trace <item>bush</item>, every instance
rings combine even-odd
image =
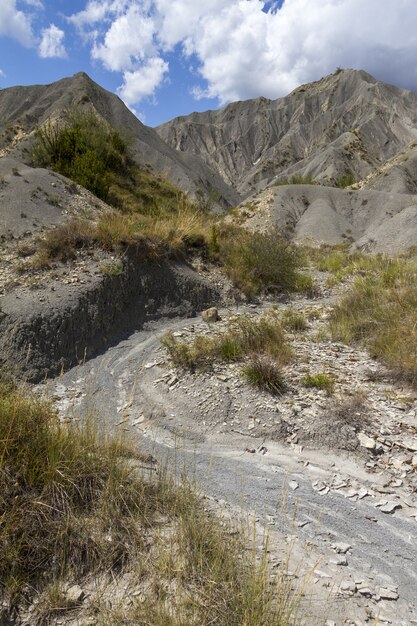
[[[246,380],[253,386],[266,391],[274,395],[282,395],[286,390],[287,386],[282,374],[281,367],[278,362],[267,355],[259,355],[251,358],[248,364],[244,366],[242,372]]]
[[[225,270],[236,286],[249,296],[257,295],[265,291],[297,291],[297,283],[299,279],[300,255],[294,246],[282,238],[277,229],[267,233],[249,233],[241,229],[236,229],[217,236],[220,247],[220,257],[225,266]]]
[[[66,112],[63,124],[54,125],[50,122],[37,131],[37,140],[33,149],[32,158],[34,166],[47,167],[67,177],[81,185],[103,200],[108,198],[110,187],[116,175],[124,171],[129,163],[128,145],[119,132],[107,124],[92,111],[75,110],[75,112]]]
[[[293,309],[287,309],[282,316],[282,323],[284,327],[288,330],[295,332],[299,332],[304,331],[308,328],[308,324],[306,318],[302,312],[298,312]]]

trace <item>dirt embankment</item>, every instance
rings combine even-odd
[[[69,368],[83,360],[101,352],[143,326],[147,321],[161,317],[189,316],[217,301],[219,297],[217,289],[202,279],[186,265],[163,260],[158,262],[144,261],[139,251],[130,250],[123,258],[123,269],[119,276],[111,276],[95,271],[85,271],[82,278],[68,284],[51,279],[35,292],[16,288],[0,299],[0,364],[31,382],[35,382]]]

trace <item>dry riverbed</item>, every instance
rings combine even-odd
[[[213,504],[220,506],[230,518],[258,519],[259,532],[266,527],[270,536],[270,564],[281,570],[288,561],[288,573],[306,593],[302,604],[305,624],[417,624],[417,443],[416,392],[393,381],[387,370],[362,351],[330,341],[327,331],[328,317],[343,286],[328,289],[324,275],[319,275],[320,295],[312,299],[297,295],[288,302],[272,302],[220,310],[222,320],[212,325],[198,319],[157,322],[82,366],[76,367],[53,382],[53,393],[63,417],[75,420],[87,407],[158,458],[166,458],[171,466],[186,467]],[[288,307],[303,313],[309,325],[306,330],[288,335],[296,357],[283,371],[289,389],[279,398],[249,387],[242,377],[240,363],[217,363],[207,371],[195,373],[175,369],[159,338],[170,329],[179,341],[192,341],[198,334],[215,335],[226,328],[229,317],[244,314],[258,316],[272,305],[279,313]],[[325,372],[335,378],[333,394],[303,386],[304,375]]]

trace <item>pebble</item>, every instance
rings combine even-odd
[[[332,547],[335,551],[336,553],[341,554],[346,554],[352,548],[351,544],[340,542],[332,544]]]
[[[376,444],[375,439],[372,438],[368,436],[365,433],[361,432],[357,435],[360,444],[361,446],[367,448],[365,449],[373,450],[376,448]]]
[[[293,480],[289,482],[289,487],[294,491],[298,489],[299,487],[299,485],[297,481]]]
[[[388,502],[388,503],[381,506],[380,509],[383,513],[391,514],[392,513],[396,510],[402,508],[401,504],[394,502]]]

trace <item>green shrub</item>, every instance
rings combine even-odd
[[[336,179],[336,185],[337,187],[342,189],[347,187],[350,186],[355,183],[355,178],[354,174],[351,172],[347,174]]]
[[[104,200],[108,198],[110,187],[114,181],[117,174],[122,173],[129,164],[128,144],[117,130],[111,127],[92,111],[75,110],[74,112],[66,112],[63,124],[54,125],[50,122],[37,131],[37,141],[33,147],[32,159],[35,166],[47,167],[73,180]]]
[[[335,379],[331,376],[325,373],[317,373],[315,374],[308,374],[303,377],[301,381],[302,385],[309,388],[316,388],[321,390],[325,390],[329,395],[333,393],[335,384]]]
[[[311,176],[304,176],[301,174],[294,174],[292,176],[275,181],[274,186],[289,185],[312,185],[317,183]]]

